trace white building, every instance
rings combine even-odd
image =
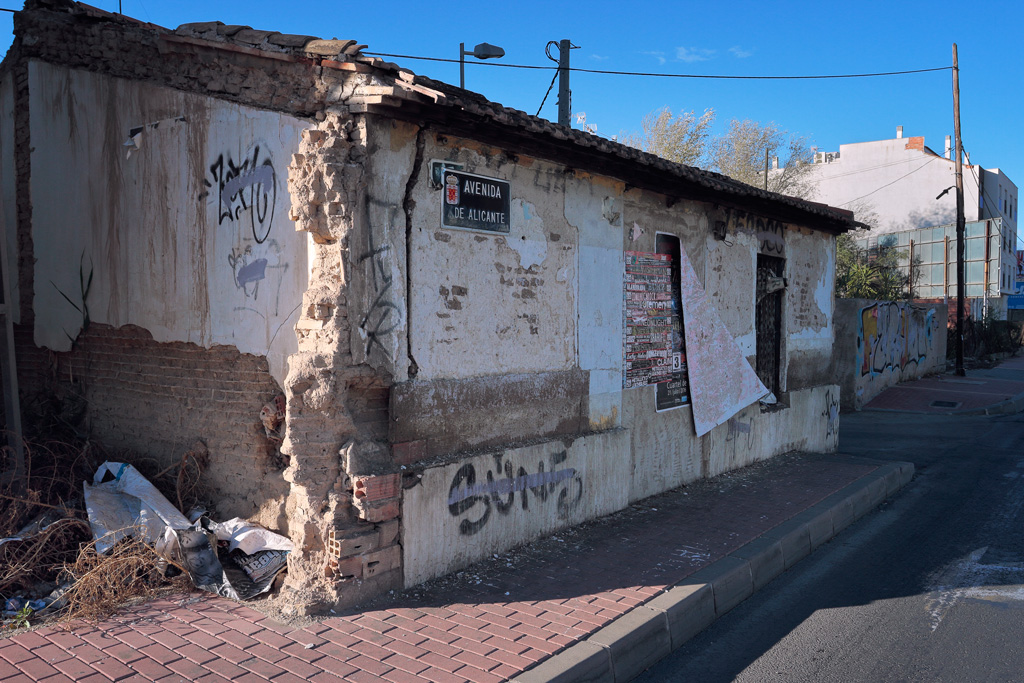
[[[816,152],[810,184],[814,188],[810,199],[854,211],[858,219],[872,225],[871,242],[884,235],[948,226],[956,222],[955,164],[950,137],[946,137],[944,154],[940,155],[925,145],[924,137],[903,137],[903,127],[898,126],[895,139],[841,145],[838,152]],[[966,156],[963,171],[966,222],[984,226],[992,232],[989,251],[977,255],[978,266],[987,261],[986,273],[976,273],[977,285],[986,280],[989,286],[981,293],[968,291],[967,296],[986,300],[1000,312],[1005,310],[1005,295],[1012,289],[1016,265],[1015,250],[1017,230],[1018,187],[998,168],[988,169],[970,163]],[[939,297],[943,289],[941,248],[944,255],[947,246],[930,245],[936,253],[929,261],[939,264],[930,284],[940,286]],[[955,296],[955,280],[946,276],[944,283],[945,297]],[[899,242],[906,247],[918,235],[909,235]],[[955,237],[951,259],[955,262]],[[980,238],[988,234],[980,226]]]

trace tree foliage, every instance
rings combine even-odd
[[[733,118],[724,134],[714,139],[710,146],[709,159],[709,168],[740,181],[754,186],[765,187],[766,160],[776,156],[780,158],[779,170],[767,172],[767,190],[803,198],[810,194],[809,177],[814,157],[806,138],[788,133],[773,122],[765,124],[747,119],[742,121]]]
[[[909,279],[907,273],[901,266],[901,262],[906,256],[906,251],[890,243],[880,243],[878,247],[869,251],[858,246],[853,236],[848,233],[838,236],[836,263],[836,296],[843,298],[862,298],[884,300],[900,300],[909,298],[910,294]]]
[[[674,115],[667,106],[646,115],[642,121],[642,129],[640,133],[627,134],[622,139],[623,143],[677,163],[698,166],[706,162],[706,152],[715,116],[714,109],[708,109],[699,117],[692,111]]]
[[[622,142],[669,160],[718,172],[757,187],[765,187],[766,159],[780,157],[780,168],[767,173],[767,188],[771,191],[806,198],[812,193],[809,178],[813,154],[806,138],[792,134],[771,122],[765,124],[747,119],[730,121],[725,132],[717,137],[711,131],[715,116],[714,110],[708,109],[698,117],[694,111],[682,111],[676,116],[666,107],[650,113],[642,119],[642,132],[623,136]]]

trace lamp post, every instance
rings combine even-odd
[[[460,88],[465,89],[464,67],[465,63],[465,56],[470,55],[478,59],[504,58],[505,52],[502,48],[486,43],[477,44],[472,51],[465,51],[465,43],[460,43],[459,57],[460,67]]]

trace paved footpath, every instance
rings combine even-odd
[[[904,383],[891,387],[864,405],[864,410],[881,410],[944,414],[948,413],[967,414],[990,414],[1015,413],[1024,410],[1024,356],[1004,360],[994,367],[985,369],[967,369],[965,377],[958,377],[949,372]]]
[[[161,599],[129,609],[102,623],[66,631],[49,626],[0,640],[0,679],[3,683],[140,681],[265,682],[389,681],[394,683],[583,680],[629,680],[906,483],[914,470],[909,464],[879,462],[842,456],[788,455],[651,498],[616,515],[572,529],[385,600],[356,613],[328,618],[301,628],[285,625],[246,605],[200,593]]]

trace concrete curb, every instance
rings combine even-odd
[[[623,683],[632,679],[680,646],[783,572],[905,486],[913,478],[914,466],[908,462],[883,463],[875,470],[728,555],[693,574],[641,606],[637,607],[591,635],[513,678],[516,683],[577,682]]]
[[[953,414],[964,416],[993,415],[1006,415],[1015,414],[1024,411],[1024,393],[1020,393],[1013,397],[992,405],[982,408],[971,409],[962,411],[953,411]]]

